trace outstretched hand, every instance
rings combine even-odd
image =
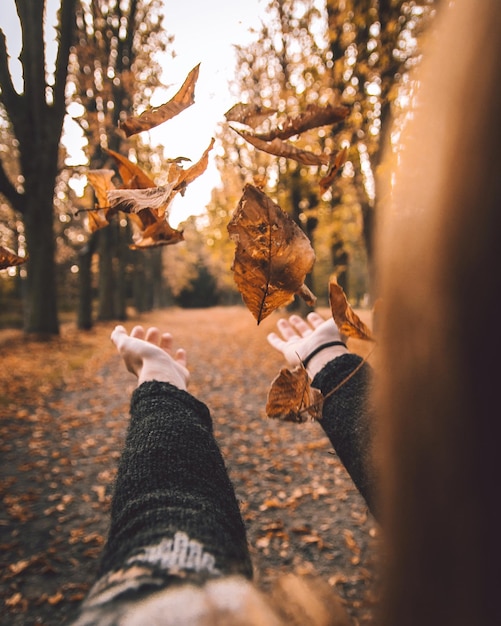
[[[186,367],[186,351],[179,348],[172,357],[169,353],[172,348],[173,339],[171,333],[161,333],[157,327],[150,327],[146,332],[142,326],[135,326],[129,335],[124,326],[117,325],[111,334],[111,339],[123,359],[128,371],[136,375],[138,379],[138,387],[142,382],[154,380],[171,383],[181,389],[186,390],[189,379],[189,371]]]
[[[333,319],[326,320],[316,312],[311,312],[305,320],[297,315],[291,315],[288,320],[284,319],[278,320],[277,327],[281,336],[273,332],[268,334],[267,338],[270,345],[282,353],[288,364],[294,366],[304,362],[309,375],[312,379],[316,374],[327,362],[349,351],[344,344],[345,340],[340,333]],[[338,341],[340,345],[330,345],[320,348],[326,344],[331,344]]]

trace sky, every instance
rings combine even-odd
[[[161,56],[161,62],[163,69],[162,82],[169,87],[152,101],[152,105],[157,106],[170,99],[177,91],[192,68],[200,62],[200,71],[195,90],[195,103],[176,117],[143,135],[155,144],[162,144],[167,157],[185,156],[196,162],[208,146],[219,122],[224,122],[224,113],[236,102],[229,92],[228,82],[234,75],[234,59],[233,44],[244,44],[252,40],[250,29],[259,27],[261,19],[265,18],[265,0],[165,0],[164,23],[167,33],[175,36],[172,48],[176,55],[174,59],[169,52]],[[189,185],[184,197],[177,196],[171,208],[169,221],[174,227],[189,215],[201,214],[209,202],[212,188],[220,183],[220,178],[215,166],[214,154],[217,149],[216,145],[210,153],[208,168],[205,173]],[[8,51],[12,58],[12,70],[16,72],[16,58],[21,50],[18,23],[14,0],[1,0],[0,25],[7,37]],[[77,136],[67,138],[70,148],[76,151],[79,142]],[[58,0],[47,0],[49,14],[59,4]],[[49,28],[47,32],[53,36],[53,30]]]

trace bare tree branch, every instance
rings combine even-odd
[[[4,31],[0,30],[0,82],[1,88],[0,99],[10,117],[11,113],[15,113],[18,108],[20,97],[15,90],[13,84],[12,79],[8,65],[8,56]]]
[[[68,64],[69,54],[75,32],[75,0],[62,0],[61,4],[59,20],[59,43],[56,61],[54,92],[54,105],[56,112],[56,116],[63,118],[65,110],[65,89],[68,72]]]
[[[2,163],[0,160],[0,191],[15,210],[23,214],[22,194],[18,193],[6,173]]]

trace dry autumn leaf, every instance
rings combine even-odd
[[[141,249],[165,245],[172,245],[184,240],[183,232],[172,228],[164,218],[161,218],[140,232],[140,233],[135,239],[133,244],[130,244],[130,249]],[[140,216],[145,212],[141,211],[138,216]]]
[[[297,293],[312,307],[317,299],[304,284],[305,277],[312,270],[315,260],[315,255],[308,238],[296,223],[276,204],[264,193],[252,185],[246,185],[238,206],[227,227],[230,237],[236,244],[235,256],[232,268],[235,282],[246,305],[259,323],[279,307],[290,303]]]
[[[343,148],[332,157],[328,172],[320,181],[320,188],[322,194],[326,192],[331,185],[335,177],[339,171],[346,161],[348,152],[347,148]]]
[[[333,318],[341,333],[346,336],[371,341],[375,341],[371,331],[351,308],[344,292],[338,283],[335,276],[331,276],[329,283],[329,298],[331,310]]]
[[[175,186],[175,182],[170,184],[146,189],[118,189],[110,190],[107,195],[109,206],[116,211],[120,210],[125,213],[138,213],[143,210],[150,209],[155,212],[159,217],[165,215],[167,206],[172,198],[172,193]]]
[[[237,133],[248,142],[256,148],[272,155],[292,159],[304,165],[311,166],[315,166],[328,165],[331,157],[327,154],[318,154],[298,148],[293,145],[278,138],[271,141],[266,141],[250,133],[232,128]]]
[[[277,377],[273,380],[268,393],[266,408],[266,413],[269,418],[279,419],[283,421],[303,422],[310,418],[318,421],[322,415],[323,396],[319,390],[311,386],[309,377],[305,368],[301,364],[292,370],[285,368],[281,369]]]
[[[244,124],[252,128],[256,128],[267,119],[278,113],[276,109],[272,109],[253,104],[238,103],[225,112],[225,119],[229,122],[236,122]]]
[[[196,83],[198,79],[200,64],[197,64],[189,73],[180,89],[169,101],[158,107],[154,107],[147,110],[137,117],[131,117],[120,124],[120,128],[124,131],[127,137],[155,127],[162,123],[171,119],[193,104],[195,101],[194,94]]]
[[[285,121],[279,127],[268,132],[254,135],[254,137],[267,141],[271,141],[277,138],[284,140],[312,129],[327,125],[337,124],[345,119],[349,112],[349,108],[345,106],[338,106],[330,104],[322,107],[316,104],[309,104],[305,111],[295,117],[287,117]]]
[[[17,266],[24,263],[28,260],[27,256],[22,257],[2,246],[0,246],[0,270],[6,269],[10,267]]]
[[[108,191],[115,189],[112,179],[115,174],[114,170],[106,169],[97,169],[87,171],[87,178],[89,183],[93,188],[95,193],[97,204],[97,209],[93,210],[87,212],[87,225],[90,232],[94,232],[109,225],[108,217],[115,211],[111,211],[108,203],[108,199],[107,195]]]
[[[113,157],[118,164],[118,171],[125,187],[129,189],[137,188],[142,189],[150,188],[156,186],[155,182],[137,165],[124,156],[110,149],[103,149],[107,154]]]

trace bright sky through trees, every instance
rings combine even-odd
[[[208,3],[204,0],[184,0],[180,2],[165,0],[164,23],[167,32],[175,36],[173,47],[175,58],[168,54],[162,55],[163,74],[162,81],[168,89],[157,92],[151,105],[158,105],[169,99],[178,89],[191,69],[200,62],[200,73],[195,92],[195,104],[174,119],[147,133],[152,143],[164,145],[166,157],[185,156],[195,162],[199,159],[215,132],[218,122],[224,121],[224,114],[236,101],[229,91],[228,82],[233,77],[234,65],[233,44],[245,44],[251,38],[250,29],[257,28],[264,17],[264,0],[247,0],[243,3],[232,0],[218,0]],[[210,190],[221,181],[212,157],[206,172],[190,185],[184,198],[178,198],[172,208],[170,223],[174,225],[189,215],[202,213],[210,198]],[[0,26],[6,35],[14,81],[17,88],[22,88],[20,66],[17,60],[21,47],[20,30],[14,0],[2,0],[2,9],[0,13]],[[55,47],[50,45],[55,35],[53,25],[60,0],[47,0],[47,19],[46,30],[48,43],[47,54],[49,73],[55,54]],[[81,142],[76,127],[66,123],[65,143],[73,156],[69,164],[83,163],[78,151]]]

